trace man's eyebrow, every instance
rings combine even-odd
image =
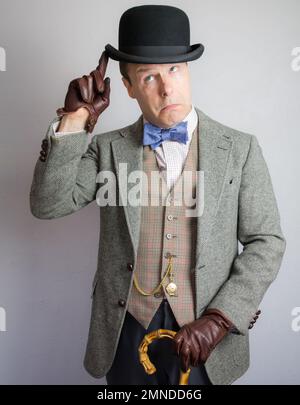
[[[154,67],[141,67],[136,70],[136,72],[137,74],[145,72],[152,70],[155,70],[156,69],[155,65]],[[170,64],[170,66],[178,65],[175,62],[174,64]]]
[[[153,70],[156,68],[152,67],[148,68],[146,67],[144,68],[138,68],[136,72],[136,73],[140,73],[150,71],[148,70]]]

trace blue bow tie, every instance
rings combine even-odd
[[[171,128],[166,129],[158,127],[149,123],[145,123],[144,126],[143,145],[151,145],[152,150],[159,146],[164,140],[172,140],[180,142],[186,144],[188,139],[187,125],[187,121],[184,121]]]

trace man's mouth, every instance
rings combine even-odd
[[[163,108],[162,107],[162,111],[164,111],[175,108],[179,105],[177,104],[170,104],[168,105]]]

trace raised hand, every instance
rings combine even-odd
[[[109,58],[104,50],[99,60],[98,66],[89,75],[85,75],[80,78],[75,79],[70,82],[65,99],[64,107],[57,109],[57,116],[63,116],[77,111],[80,115],[83,107],[87,109],[89,113],[86,123],[85,129],[89,132],[92,132],[100,114],[109,106],[110,100],[110,80],[108,76],[104,81],[104,78]]]

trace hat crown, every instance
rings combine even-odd
[[[121,16],[119,23],[119,33],[118,37],[119,49],[117,49],[108,43],[105,47],[107,56],[115,60],[131,63],[151,64],[174,63],[180,63],[194,60],[199,58],[202,54],[204,50],[204,46],[199,43],[190,45],[190,25],[188,16],[184,11],[174,6],[158,5],[144,5],[132,7],[126,10]]]
[[[119,49],[129,46],[189,46],[190,42],[190,27],[188,17],[184,11],[176,7],[161,5],[144,5],[130,8],[123,13],[120,19],[119,26]]]

